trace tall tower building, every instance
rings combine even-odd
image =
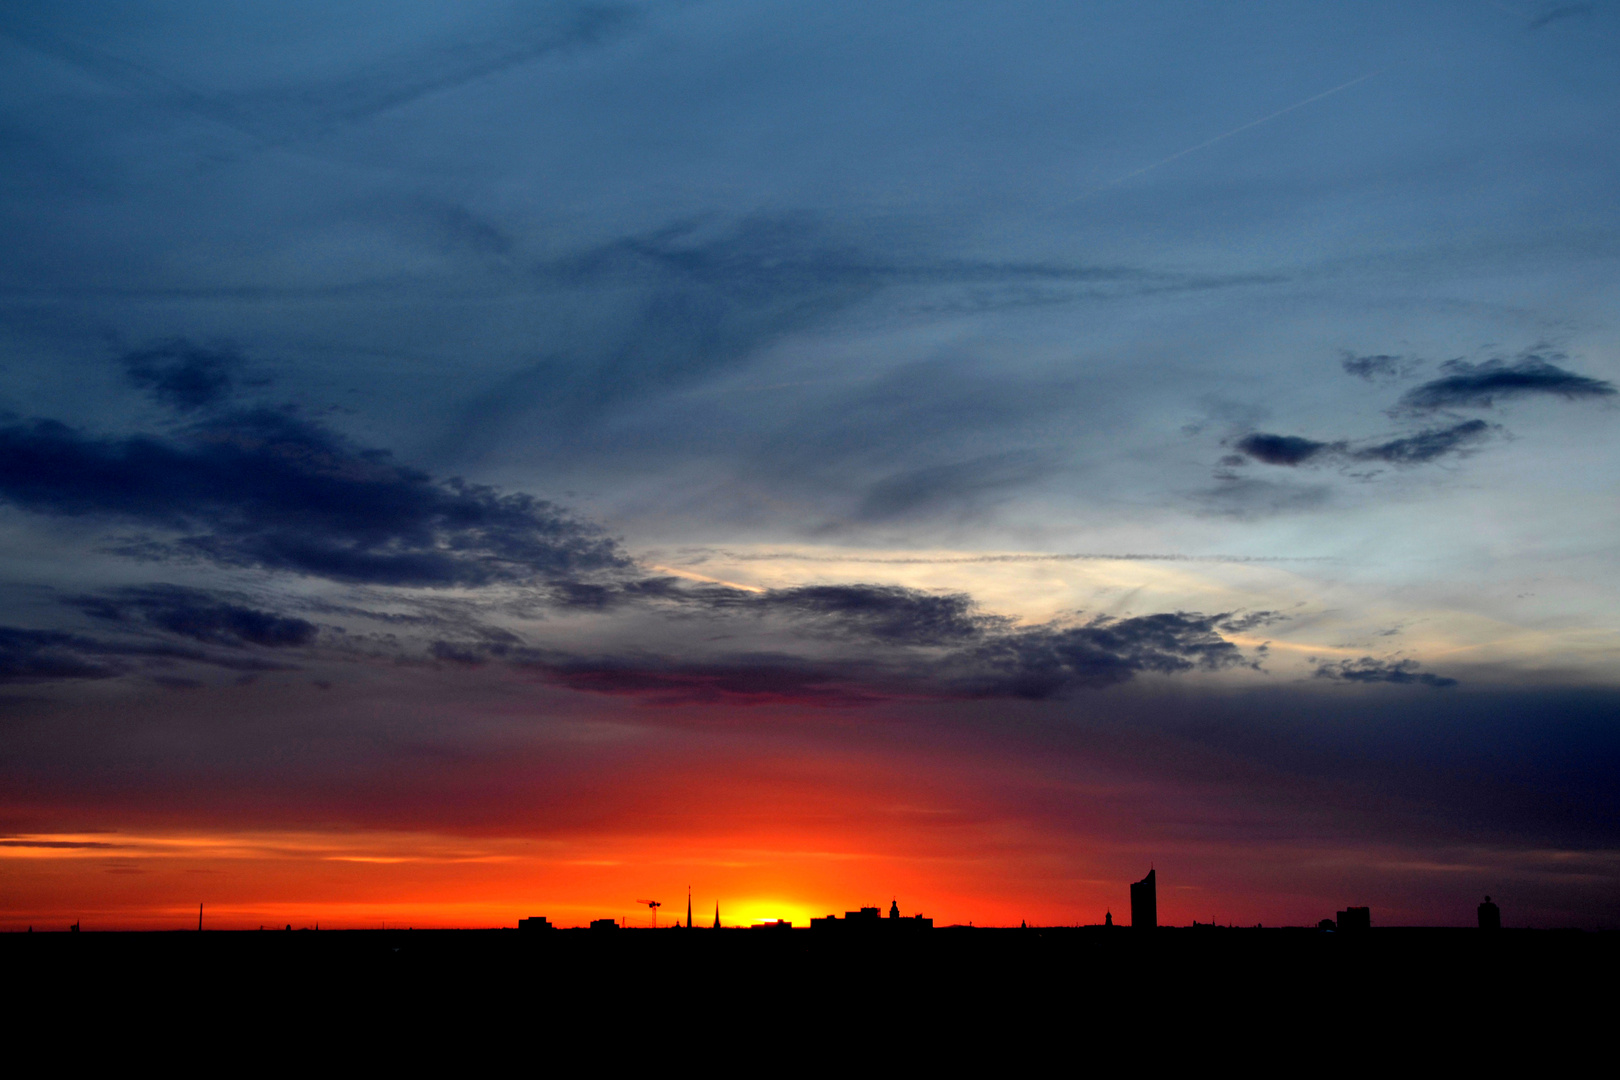
[[[900,912],[898,907],[897,898],[894,898],[891,903],[891,907],[889,911],[889,919],[898,919],[900,916]]]
[[[1501,930],[1501,918],[1499,906],[1492,902],[1488,894],[1477,910],[1478,918],[1478,925],[1481,930]]]
[[[691,888],[689,885],[688,894],[688,900],[686,920],[686,928],[692,928],[692,909]]]
[[[716,901],[713,929],[721,929],[721,924],[718,903]]]
[[[1157,924],[1155,871],[1152,868],[1142,881],[1130,884],[1131,918],[1131,928],[1144,929],[1155,928]]]

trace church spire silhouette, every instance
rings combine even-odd
[[[714,929],[720,929],[721,925],[718,902],[716,902],[715,909],[715,914],[713,926]]]
[[[688,892],[688,900],[686,922],[686,928],[692,928],[692,907],[691,888],[689,885]]]

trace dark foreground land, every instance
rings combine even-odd
[[[338,1032],[396,1055],[470,1031],[484,1032],[480,1046],[520,1039],[587,1041],[605,1054],[691,1041],[695,1030],[727,1034],[715,1047],[773,1044],[810,1054],[857,1039],[880,1039],[889,1053],[1006,1053],[1119,1051],[1284,1058],[1311,1046],[1322,1068],[1341,1058],[1418,1053],[1454,1063],[1537,1047],[1547,1062],[1605,1035],[1612,1027],[1620,933],[1376,929],[1359,935],[1260,929],[980,929],[867,934],[803,930],[299,931],[2,934],[0,956],[12,1030],[67,1018],[90,1040],[110,1022],[147,1032],[249,1032],[268,1048],[308,1031]]]
[[[1293,929],[1162,928],[1144,934],[1122,928],[950,929],[896,933],[793,930],[476,930],[115,932],[0,934],[0,961],[10,982],[73,988],[81,995],[133,995],[167,989],[192,998],[224,992],[251,995],[309,994],[434,995],[454,985],[461,1000],[484,999],[492,1006],[521,999],[526,1007],[596,1001],[618,1009],[629,991],[707,993],[710,1004],[730,1009],[740,993],[759,1005],[798,999],[831,1008],[903,994],[908,1002],[947,1010],[990,994],[999,1005],[1036,1007],[1057,997],[1075,1007],[1134,1003],[1172,1010],[1241,1008],[1243,1001],[1308,1009],[1376,1008],[1403,999],[1510,1011],[1528,995],[1581,1006],[1593,981],[1608,985],[1620,959],[1620,933],[1385,928],[1340,935]]]

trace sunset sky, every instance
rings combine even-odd
[[[1091,924],[1128,915],[1127,883],[1156,868],[1162,923],[1305,924],[1364,903],[1377,924],[1463,925],[1489,892],[1509,925],[1620,927],[1620,3],[1517,1],[1030,3],[56,2],[7,4],[0,40],[0,928],[108,929],[212,926],[496,926],[541,913],[560,925],[686,912],[736,925],[898,902],[940,924]]]

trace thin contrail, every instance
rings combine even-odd
[[[1363,74],[1351,80],[1302,100],[1261,118],[1251,121],[1155,162],[1125,174],[1103,184],[1082,196],[1084,198],[1101,192],[1170,163],[1313,103],[1350,88],[1381,73],[1385,69],[1381,68]]]
[[[1022,553],[932,557],[922,556],[887,556],[833,555],[787,552],[765,553],[736,552],[724,549],[689,549],[681,554],[707,556],[711,554],[738,561],[830,562],[881,564],[922,565],[1105,561],[1146,561],[1256,564],[1300,562],[1334,562],[1339,560],[1330,556],[1294,556],[1194,555],[1171,553]]]

